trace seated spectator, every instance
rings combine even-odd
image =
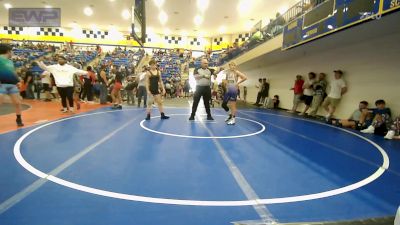
[[[279,97],[278,95],[274,95],[274,97],[272,98],[268,98],[266,101],[266,108],[269,109],[279,109],[279,104],[280,102]]]
[[[390,128],[391,122],[391,110],[388,108],[386,108],[386,104],[384,100],[378,100],[375,102],[376,108],[369,111],[368,113],[371,113],[373,119],[372,124],[366,129],[360,131],[363,133],[373,133],[377,135],[384,136],[388,131],[389,126]]]
[[[390,127],[390,129],[384,138],[387,139],[391,140],[392,139],[399,139],[400,141],[400,116],[395,119]]]
[[[360,124],[364,124],[367,123],[371,124],[371,119],[373,118],[365,118],[367,117],[362,114],[367,115],[364,113],[368,111],[368,102],[366,101],[361,101],[359,104],[359,108],[354,111],[349,118],[350,119],[332,120],[331,122],[332,124],[340,127],[356,129],[361,129]]]

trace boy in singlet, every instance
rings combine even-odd
[[[149,71],[147,73],[146,78],[147,76],[146,86],[147,94],[148,94],[147,115],[146,120],[150,120],[151,116],[151,109],[152,105],[151,100],[158,105],[158,108],[161,114],[161,119],[169,119],[169,117],[165,116],[163,108],[162,99],[162,95],[165,95],[166,91],[162,81],[160,72],[157,68],[156,62],[153,58],[149,63],[150,67]],[[160,93],[160,92],[160,87],[162,91],[162,93]]]
[[[237,109],[236,104],[239,85],[240,84],[247,80],[247,76],[242,73],[236,69],[236,65],[233,61],[229,65],[229,69],[224,71],[226,77],[224,81],[226,85],[227,91],[224,96],[222,106],[226,112],[230,112],[229,116],[228,117],[225,121],[228,125],[235,125],[235,118]],[[228,106],[229,103],[229,108]]]

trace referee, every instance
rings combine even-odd
[[[192,108],[192,112],[190,117],[189,120],[192,121],[195,119],[195,116],[199,102],[201,97],[203,97],[203,100],[205,107],[207,115],[207,120],[214,120],[211,114],[210,108],[211,90],[210,85],[211,87],[211,77],[214,73],[214,70],[208,68],[208,60],[206,59],[202,59],[201,62],[201,68],[196,68],[194,72],[194,76],[196,80],[196,90],[194,94],[194,100]]]

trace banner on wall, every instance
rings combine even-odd
[[[9,26],[14,27],[61,27],[61,8],[9,8]]]

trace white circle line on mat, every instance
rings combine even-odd
[[[168,136],[184,138],[203,139],[228,139],[241,138],[248,137],[260,134],[266,130],[265,126],[263,124],[253,120],[245,118],[237,117],[236,118],[236,119],[249,121],[254,123],[260,126],[262,128],[256,132],[241,135],[223,136],[200,136],[190,135],[176,134],[167,132],[157,131],[149,128],[145,126],[146,120],[142,120],[139,125],[144,129],[150,132],[154,133]],[[189,114],[171,114],[168,116],[189,116]],[[215,115],[213,116],[226,117],[223,115]],[[228,127],[226,128],[234,127],[230,125],[225,125]],[[154,118],[158,118],[161,116],[157,116],[155,117],[151,117]],[[204,121],[205,125],[206,124],[208,122]],[[241,126],[238,124],[234,125],[237,126]],[[192,123],[195,124],[195,122]]]
[[[20,147],[23,141],[31,134],[45,127],[59,122],[81,117],[114,112],[122,112],[121,111],[110,111],[87,114],[80,115],[63,119],[45,124],[31,130],[18,139],[14,146],[14,155],[16,159],[26,170],[39,177],[51,181],[60,185],[80,191],[106,197],[125,200],[143,202],[161,204],[196,206],[247,206],[265,204],[277,204],[297,202],[313,200],[325,198],[338,195],[352,191],[362,187],[372,182],[380,177],[386,170],[389,166],[389,159],[385,151],[379,145],[364,137],[348,131],[348,133],[365,140],[377,148],[382,155],[383,161],[382,165],[372,174],[366,178],[347,186],[323,192],[311,194],[278,198],[230,201],[211,201],[193,200],[158,198],[135,195],[114,192],[90,187],[71,182],[45,173],[37,169],[26,161],[22,156]]]

